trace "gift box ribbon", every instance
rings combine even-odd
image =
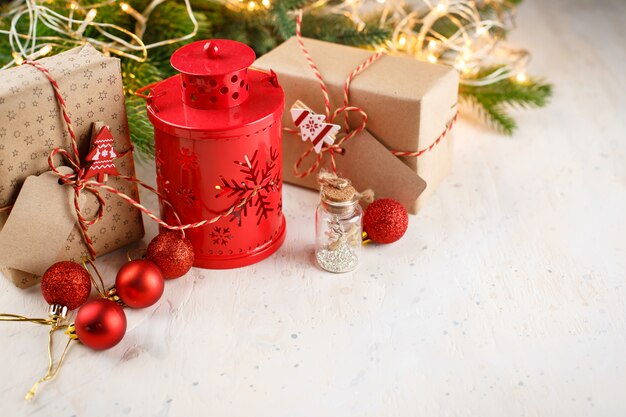
[[[344,118],[345,135],[336,141],[329,140],[321,144],[321,149],[318,141],[311,141],[311,147],[304,152],[295,163],[293,169],[294,175],[299,178],[303,178],[315,172],[320,166],[326,153],[330,154],[330,164],[333,172],[337,173],[335,154],[343,155],[346,151],[340,146],[358,134],[366,128],[368,116],[363,109],[349,104],[349,91],[351,82],[361,73],[383,56],[386,52],[378,52],[372,55],[351,72],[346,79],[344,86],[344,98],[343,105],[331,113],[330,99],[325,82],[313,59],[304,44],[301,30],[303,11],[299,10],[296,20],[296,35],[300,48],[316,78],[319,82],[324,101],[325,111],[325,122],[330,125],[342,114]],[[394,155],[400,157],[418,157],[432,150],[447,136],[457,118],[457,112],[452,119],[446,126],[443,132],[427,147],[421,150],[413,151],[389,150]],[[350,129],[348,120],[351,112],[361,114],[361,124],[355,129]],[[300,168],[304,161],[312,152],[317,152],[317,157],[311,166],[301,173]],[[287,132],[302,136],[302,131],[285,127]]]

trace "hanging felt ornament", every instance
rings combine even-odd
[[[88,155],[86,156],[86,160],[91,162],[83,178],[88,179],[95,176],[98,182],[103,183],[107,181],[109,175],[116,176],[120,175],[116,167],[114,160],[118,156],[114,148],[114,140],[108,126],[103,126],[93,139],[92,148]]]

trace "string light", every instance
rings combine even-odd
[[[74,34],[75,37],[82,37],[83,34],[87,27],[95,18],[97,14],[97,10],[95,9],[90,9],[85,18],[80,25]]]
[[[507,78],[517,79],[517,75],[529,59],[528,51],[512,48],[504,42],[501,35],[512,23],[512,13],[481,16],[478,8],[487,2],[495,10],[501,8],[506,0],[386,0],[382,2],[375,0],[342,0],[334,6],[323,0],[319,6],[332,13],[348,17],[358,27],[370,21],[372,15],[380,16],[377,22],[381,28],[391,28],[393,33],[392,40],[385,43],[383,49],[389,52],[405,54],[429,62],[436,62],[452,66],[459,70],[461,84],[477,86],[488,85]],[[445,34],[438,31],[440,27],[446,29]],[[484,72],[480,69],[496,69]]]
[[[82,6],[79,0],[73,0],[67,3],[67,11],[64,15],[57,7],[48,7],[52,1],[14,0],[10,9],[5,15],[10,18],[11,25],[7,30],[0,28],[0,35],[5,35],[13,52],[11,61],[4,65],[1,69],[20,64],[25,59],[35,59],[48,53],[46,44],[50,48],[57,46],[65,48],[89,43],[106,54],[114,54],[141,62],[147,59],[148,50],[193,38],[196,34],[199,26],[192,10],[190,0],[183,0],[188,17],[193,25],[192,31],[182,36],[146,44],[142,40],[151,14],[155,8],[166,0],[151,0],[141,13],[127,3],[114,0],[103,0],[99,3],[91,2]],[[96,21],[98,9],[107,6],[119,6],[121,10],[136,19],[135,31],[133,32],[113,23]],[[38,44],[40,38],[36,36],[38,26],[44,27],[54,34],[45,36],[46,45],[41,48]],[[96,31],[87,31],[88,26]],[[94,37],[94,34],[102,36]]]
[[[145,19],[142,14],[141,14],[135,9],[127,3],[123,2],[119,4],[122,11],[128,14],[138,21],[140,23],[145,23]]]
[[[401,34],[398,40],[398,43],[400,47],[404,47],[406,45],[407,41],[406,35],[405,34]]]
[[[23,57],[18,53],[15,51],[13,51],[12,54],[13,59],[16,65],[22,65],[24,61]]]
[[[528,78],[525,72],[518,72],[515,78],[517,82],[522,84],[526,82],[527,82]]]

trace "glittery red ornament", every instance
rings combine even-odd
[[[51,305],[56,304],[67,307],[68,310],[73,310],[81,306],[88,299],[91,289],[91,283],[90,276],[86,269],[78,263],[69,261],[62,261],[54,264],[48,268],[42,276],[41,285],[41,292],[46,301]]]
[[[182,236],[180,232],[174,231],[165,231],[158,234],[150,243],[146,251],[146,258],[158,266],[161,270],[165,279],[177,278],[186,274],[191,268],[194,262],[195,256],[193,247],[190,241]]]
[[[159,300],[163,293],[164,289],[164,279],[161,271],[153,262],[141,259],[137,259],[126,263],[118,272],[115,283],[116,293],[125,304],[132,308],[144,308],[154,304]]]
[[[408,226],[408,215],[407,211],[403,205],[393,199],[383,198],[375,201],[366,209],[363,220],[363,228],[369,238],[378,243],[391,243],[400,239],[406,231]]]
[[[126,317],[124,312],[120,305],[113,301],[103,298],[99,298],[88,302],[81,307],[78,311],[75,322],[75,329],[77,337],[81,343],[95,350],[102,350],[111,348],[121,341],[125,333],[127,324]]]

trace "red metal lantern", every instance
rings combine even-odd
[[[153,86],[147,102],[148,115],[155,129],[155,154],[158,189],[174,207],[184,224],[212,218],[228,209],[255,189],[259,190],[247,203],[216,223],[186,232],[195,249],[195,266],[206,268],[230,268],[248,265],[264,259],[279,248],[285,238],[285,222],[282,210],[282,131],[281,120],[284,103],[284,93],[273,74],[250,68],[255,59],[254,51],[244,44],[229,40],[196,41],[177,50],[171,57],[171,65],[180,73]],[[175,219],[167,206],[161,202],[161,214],[169,224],[176,224]]]

